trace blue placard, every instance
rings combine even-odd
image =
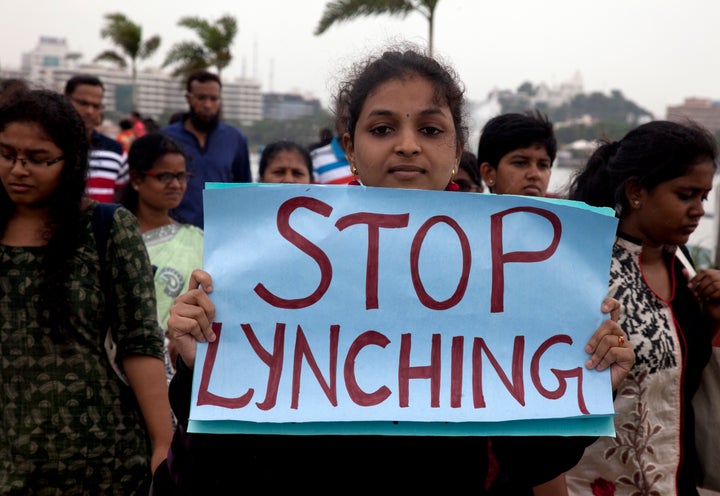
[[[199,345],[193,381],[190,430],[196,432],[233,432],[303,434],[495,435],[506,434],[612,435],[613,408],[609,373],[586,370],[584,345],[604,318],[599,307],[607,292],[611,251],[617,222],[611,209],[598,209],[576,202],[538,199],[521,196],[318,185],[261,185],[234,187],[209,185],[204,193],[205,217],[205,269],[212,275],[218,339],[213,345]]]

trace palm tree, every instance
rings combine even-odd
[[[176,65],[172,76],[186,76],[196,70],[214,67],[219,77],[224,68],[228,66],[232,60],[232,56],[230,48],[238,31],[236,18],[230,15],[221,16],[214,24],[198,17],[185,17],[180,19],[177,25],[193,29],[200,39],[200,43],[187,41],[175,44],[168,53],[162,67]]]
[[[433,52],[433,37],[434,13],[438,0],[337,0],[327,3],[323,15],[314,32],[315,35],[320,35],[335,23],[354,19],[361,16],[385,14],[405,16],[414,11],[421,13],[428,21],[429,26],[428,41],[428,51],[431,56]]]
[[[130,59],[132,82],[132,105],[136,110],[137,98],[136,84],[137,70],[137,59],[143,60],[149,58],[158,48],[162,39],[156,35],[144,41],[142,37],[142,27],[128,19],[124,14],[118,13],[105,14],[106,23],[101,32],[102,38],[108,38],[119,48],[120,53],[114,50],[107,50],[96,56],[95,61],[103,60],[112,62],[123,68],[127,67],[127,59]]]

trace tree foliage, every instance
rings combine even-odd
[[[237,21],[235,17],[230,15],[224,15],[213,23],[199,17],[192,16],[180,18],[178,25],[190,29],[195,32],[200,41],[185,41],[177,43],[170,48],[162,67],[175,66],[171,75],[177,77],[181,76],[185,78],[194,71],[214,67],[218,75],[230,64],[233,58],[231,48],[238,31]]]
[[[428,53],[433,54],[434,15],[438,0],[336,0],[327,3],[322,16],[314,32],[315,36],[322,34],[334,24],[372,15],[387,14],[404,18],[411,12],[418,12],[428,20]]]
[[[590,115],[599,120],[634,124],[643,118],[652,118],[652,114],[624,97],[620,90],[612,90],[610,96],[595,91],[589,94],[580,94],[574,97],[572,101],[559,107],[550,110],[550,116],[553,121],[561,121],[580,117],[584,115]]]
[[[558,106],[551,106],[544,102],[531,103],[531,98],[538,94],[538,87],[529,82],[525,82],[520,85],[515,93],[508,91],[499,92],[498,100],[501,106],[501,112],[525,112],[532,107],[547,114],[551,121],[557,124],[563,122],[563,126],[556,126],[556,136],[559,143],[569,143],[582,139],[590,141],[601,139],[619,139],[638,124],[653,118],[650,112],[624,97],[620,90],[612,90],[609,95],[598,92],[578,94],[568,102]],[[592,117],[592,124],[581,122],[586,115]]]
[[[160,46],[161,38],[157,35],[153,36],[146,40],[142,39],[142,27],[131,20],[121,13],[111,13],[105,15],[105,24],[100,32],[102,38],[110,40],[119,50],[105,50],[95,57],[95,61],[108,61],[122,68],[126,68],[128,58],[130,62],[133,88],[133,106],[136,106],[137,97],[136,93],[137,61],[146,59],[152,56]]]

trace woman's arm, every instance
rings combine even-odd
[[[163,361],[155,357],[147,355],[129,355],[123,359],[123,367],[127,376],[129,384],[136,398],[145,422],[147,431],[152,444],[151,469],[153,473],[157,467],[167,456],[173,432],[166,374]]]
[[[720,270],[714,269],[707,269],[701,270],[696,274],[685,269],[683,271],[689,281],[688,286],[701,303],[706,314],[710,320],[711,330],[715,346],[720,346]]]

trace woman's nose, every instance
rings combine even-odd
[[[415,133],[411,130],[405,130],[398,133],[398,142],[395,148],[396,152],[407,156],[417,154],[421,152],[421,148],[416,138]]]

